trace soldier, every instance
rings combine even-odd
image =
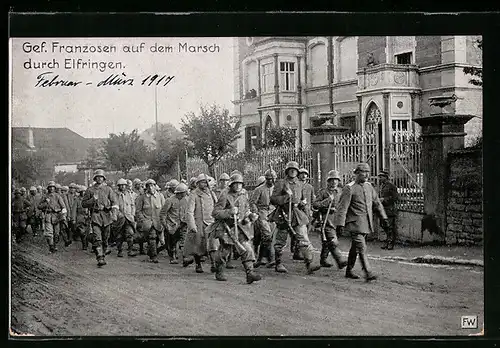
[[[27,215],[28,215],[28,219],[27,224],[31,226],[32,234],[34,238],[37,234],[37,231],[41,226],[39,218],[40,216],[40,211],[38,208],[38,204],[40,203],[41,197],[37,192],[36,186],[31,186],[29,190],[29,194],[27,198],[31,205]]]
[[[165,198],[167,199],[175,195],[176,186],[177,187],[180,183],[175,179],[173,179],[169,181],[166,186],[166,191]]]
[[[20,243],[26,231],[27,225],[28,216],[27,214],[31,207],[30,201],[24,197],[23,197],[21,189],[15,189],[14,193],[14,197],[11,204],[12,210],[12,218],[13,230],[15,238],[15,243]]]
[[[61,196],[55,192],[56,190],[56,185],[54,181],[49,181],[47,188],[48,193],[41,201],[38,208],[45,212],[45,226],[44,235],[46,238],[51,253],[57,251],[56,246],[59,240],[60,228],[60,223],[61,219],[60,214],[64,215],[67,213],[65,204]]]
[[[215,198],[213,193],[209,190],[208,183],[208,176],[204,174],[200,174],[196,179],[197,188],[190,192],[186,212],[187,227],[188,231],[186,237],[183,256],[186,257],[193,256],[195,263],[195,271],[198,273],[203,273],[203,269],[201,263],[201,257],[207,255],[208,244],[206,228],[215,221],[212,215],[214,207]],[[193,261],[185,261],[182,266],[186,267]]]
[[[178,242],[180,244],[181,251],[184,243],[183,239],[185,236],[186,225],[185,220],[185,213],[187,205],[187,200],[186,196],[188,188],[186,184],[178,184],[174,191],[175,195],[168,198],[160,212],[160,218],[165,229],[167,245],[167,251],[170,258],[170,264],[178,264],[176,251]]]
[[[69,191],[67,194],[66,202],[68,206],[68,218],[69,236],[68,236],[70,241],[76,241],[77,237],[75,232],[76,228],[76,205],[75,207],[76,199],[78,195],[77,190],[77,185],[74,183],[70,183],[69,187]]]
[[[271,169],[268,169],[263,177],[261,177],[264,181],[253,191],[250,200],[250,208],[252,212],[258,214],[259,218],[254,222],[254,245],[256,252],[259,251],[257,261],[255,265],[256,268],[269,263],[272,259],[272,238],[273,240],[272,230],[269,222],[268,217],[272,210],[270,199],[274,188],[274,184],[277,176],[275,171]],[[259,179],[257,183],[259,184]]]
[[[135,202],[131,193],[127,188],[127,181],[124,179],[119,179],[117,183],[118,188],[117,199],[119,208],[117,220],[114,224],[117,242],[118,257],[123,257],[123,241],[125,240],[128,246],[128,251],[127,255],[130,257],[134,257],[138,254],[133,249],[133,243],[135,224]]]
[[[359,163],[354,172],[356,176],[354,181],[346,185],[343,189],[337,209],[334,216],[334,225],[337,226],[337,235],[341,235],[343,228],[350,232],[352,240],[347,262],[346,277],[353,279],[360,279],[352,270],[356,262],[357,255],[359,254],[363,271],[365,272],[366,281],[376,280],[376,276],[371,273],[366,253],[366,235],[370,233],[374,230],[373,219],[373,210],[376,210],[382,220],[381,225],[387,227],[387,217],[384,209],[373,186],[367,181],[370,171],[369,165],[365,163]]]
[[[77,237],[80,237],[82,244],[82,250],[87,250],[88,247],[87,232],[90,226],[90,219],[89,210],[83,207],[82,204],[83,198],[86,190],[86,186],[77,186],[78,194],[75,198],[75,204],[74,204],[76,212],[75,214],[76,218],[76,225],[75,230]]]
[[[39,185],[35,188],[37,188],[37,193],[41,195],[43,194],[43,189],[41,185]]]
[[[61,194],[62,186],[58,183],[56,183],[55,189],[55,193],[60,194]]]
[[[140,195],[144,192],[142,185],[142,183],[140,179],[137,178],[133,180],[133,184],[134,190],[133,188],[133,193],[134,201]]]
[[[327,187],[319,192],[317,197],[313,205],[323,217],[324,221],[322,228],[322,247],[320,257],[320,263],[321,267],[333,267],[327,260],[330,251],[339,268],[342,269],[346,267],[347,263],[342,257],[338,249],[338,239],[336,233],[334,222],[334,212],[339,201],[342,190],[338,186],[341,179],[338,171],[334,170],[328,172],[327,183]]]
[[[312,209],[311,205],[315,200],[314,187],[307,182],[309,175],[309,171],[305,168],[300,168],[298,177],[299,181],[304,182],[304,189],[303,196],[307,202],[305,208],[307,214],[310,222],[312,222]],[[293,260],[304,260],[299,251],[296,238],[292,235],[291,237],[290,250],[293,255]],[[310,226],[308,224],[308,232]]]
[[[397,187],[389,180],[389,171],[382,171],[378,174],[380,185],[379,192],[380,200],[383,206],[388,218],[388,225],[386,231],[387,237],[384,245],[380,248],[384,249],[393,250],[396,239],[396,224],[397,210],[395,204],[399,198]]]
[[[243,177],[239,174],[233,174],[230,178],[229,185],[229,189],[222,192],[218,201],[215,205],[212,216],[215,218],[215,223],[210,227],[210,233],[214,238],[218,238],[220,243],[216,256],[216,271],[215,278],[220,281],[226,281],[227,279],[224,274],[223,269],[224,264],[227,260],[233,245],[238,248],[246,274],[246,280],[248,284],[261,280],[261,276],[254,272],[253,263],[256,261],[251,242],[253,238],[253,229],[251,225],[258,218],[257,214],[251,213],[249,203],[246,195],[242,193],[243,183]]]
[[[136,215],[137,227],[145,239],[148,243],[148,250],[149,262],[158,263],[157,254],[157,240],[160,240],[160,244],[165,244],[163,229],[160,218],[160,212],[165,202],[164,196],[157,192],[156,187],[156,183],[153,179],[149,179],[145,182],[146,188],[145,192],[136,199]]]
[[[219,184],[213,191],[216,195],[218,197],[222,191],[228,187],[229,175],[226,173],[222,173],[219,178]]]
[[[106,265],[105,256],[111,252],[108,248],[108,241],[110,233],[110,229],[112,222],[117,220],[117,211],[119,208],[116,195],[110,187],[103,184],[106,179],[104,171],[101,169],[95,170],[94,177],[95,184],[86,191],[82,203],[82,207],[90,209],[92,234],[92,242],[94,251],[96,255],[97,263],[99,267]]]
[[[304,258],[308,274],[311,274],[320,269],[320,265],[313,265],[313,248],[307,234],[307,225],[309,221],[309,217],[306,209],[307,201],[304,196],[304,183],[297,179],[299,167],[297,162],[292,161],[287,163],[285,170],[286,178],[276,183],[270,201],[277,208],[271,215],[270,221],[276,222],[277,226],[277,233],[274,247],[275,251],[275,271],[281,273],[286,273],[287,270],[282,263],[282,256],[283,248],[286,244],[288,234],[293,234],[297,240],[299,250]]]
[[[21,187],[20,192],[21,190],[21,196],[26,199],[27,197],[27,191],[25,187]]]

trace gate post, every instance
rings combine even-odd
[[[337,122],[332,123],[331,121],[334,116],[333,112],[320,113],[321,118],[324,119],[323,123],[318,126],[307,129],[304,130],[311,135],[310,141],[312,152],[313,167],[319,169],[319,172],[313,178],[313,185],[316,191],[326,186],[326,179],[328,171],[335,169],[334,166],[335,161],[334,135],[343,134],[350,130],[348,129],[350,128],[337,125]]]
[[[422,222],[422,230],[427,229],[433,234],[436,234],[442,237],[442,241],[446,241],[446,222],[447,188],[449,186],[448,159],[448,152],[463,148],[465,135],[464,128],[465,124],[475,116],[450,113],[441,110],[438,112],[432,113],[428,116],[417,118],[413,120],[422,127],[422,170],[424,178],[424,210],[425,216]],[[429,98],[431,106],[436,106],[442,108],[450,104],[456,100],[454,96],[450,97],[446,96],[435,97]]]

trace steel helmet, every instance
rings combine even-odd
[[[188,186],[186,185],[187,184],[182,183],[178,184],[175,188],[174,193],[184,193],[188,191]]]
[[[359,163],[356,167],[354,171],[354,173],[358,173],[360,171],[370,171],[370,166],[366,163]]]
[[[96,177],[101,176],[106,180],[106,177],[104,171],[102,169],[98,169],[94,172],[93,179],[94,181]]]
[[[175,188],[180,184],[178,180],[174,179],[173,178],[170,182],[170,186],[171,188]]]
[[[230,175],[231,177],[235,174],[239,174],[242,175],[242,172],[238,170],[233,170]]]
[[[126,180],[128,186],[132,186],[132,181],[129,179]]]
[[[31,186],[29,190],[30,191],[36,191],[37,190],[35,186]]]
[[[257,179],[257,186],[259,186],[263,184],[266,180],[265,176],[259,176]]]
[[[232,174],[230,178],[229,185],[230,186],[235,183],[244,183],[243,178],[244,177],[240,174],[237,173],[233,174]]]
[[[24,187],[22,187],[20,188],[21,192],[26,192],[26,188]]]
[[[127,181],[125,179],[121,178],[117,181],[117,185],[127,185]]]
[[[133,181],[133,183],[134,185],[142,183],[140,182],[142,181],[138,178],[135,178]]]
[[[62,186],[58,183],[55,184],[56,189],[62,189]]]
[[[42,190],[43,189],[41,185],[38,185],[37,188],[37,190]]]
[[[230,178],[228,174],[226,173],[222,173],[219,178],[219,180],[230,180]]]
[[[145,183],[145,185],[156,185],[156,184],[155,180],[151,179],[148,179]]]
[[[276,179],[277,177],[277,175],[275,171],[271,169],[267,169],[269,170],[266,170],[265,175],[264,173],[265,178],[271,178]]]
[[[332,170],[328,172],[327,181],[331,179],[336,179],[341,180],[341,178],[338,171],[336,170]]]
[[[196,179],[196,183],[197,183],[204,180],[208,182],[207,183],[209,182],[209,176],[203,173],[201,173],[201,175],[200,173]]]
[[[17,188],[14,190],[14,194],[21,194],[21,192],[22,194],[21,189]]]
[[[62,186],[61,189],[65,191],[68,191],[69,189],[69,187],[67,186]]]
[[[82,192],[87,190],[87,187],[83,185],[82,184],[79,188],[79,191]]]
[[[70,189],[73,188],[77,188],[77,185],[74,183],[70,183],[69,187]]]
[[[47,185],[47,188],[52,187],[50,186],[57,188],[57,186],[55,182],[53,181],[49,181]]]
[[[290,169],[297,169],[295,170],[299,171],[299,166],[297,162],[295,161],[291,161],[286,164],[285,173]]]
[[[197,181],[197,177],[191,177],[189,181],[189,183],[190,185],[196,182]]]
[[[306,173],[309,177],[309,171],[305,168],[300,168],[299,170],[299,174],[302,173]]]

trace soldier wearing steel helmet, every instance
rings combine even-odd
[[[179,244],[180,251],[183,249],[186,227],[187,227],[186,222],[185,215],[187,204],[187,199],[186,197],[188,189],[187,185],[179,183],[174,190],[174,195],[168,198],[162,208],[160,214],[160,218],[165,229],[166,242],[166,246],[170,261],[171,264],[178,264],[177,255],[177,245]]]
[[[276,173],[273,169],[268,169],[263,176],[259,177],[257,184],[259,184],[252,193],[250,200],[250,208],[252,212],[258,214],[259,218],[254,224],[254,248],[258,254],[257,262],[256,262],[255,267],[268,264],[272,261],[272,238],[273,240],[272,229],[268,217],[274,208],[271,204],[270,200],[274,187],[275,181],[277,177]]]
[[[384,249],[393,250],[396,239],[396,224],[397,210],[395,205],[399,198],[397,187],[389,180],[390,173],[386,170],[382,170],[378,175],[379,179],[379,194],[380,200],[388,217],[388,225],[386,231],[387,237],[384,245],[380,248]]]
[[[250,284],[261,279],[261,276],[255,273],[253,265],[255,261],[255,255],[252,246],[253,232],[252,223],[257,220],[258,215],[250,211],[250,205],[246,195],[242,193],[243,183],[243,176],[235,172],[230,178],[228,191],[223,191],[214,207],[212,215],[215,221],[209,230],[212,237],[219,239],[220,244],[215,256],[216,270],[215,279],[221,281],[226,281],[227,279],[224,273],[224,264],[227,260],[234,245],[238,248],[246,275],[246,282]]]
[[[94,186],[89,187],[85,194],[82,202],[82,206],[90,209],[91,215],[92,237],[93,248],[96,254],[97,263],[99,267],[106,265],[105,255],[111,252],[108,248],[108,241],[112,222],[117,220],[118,203],[116,195],[110,187],[102,184],[106,181],[105,172],[101,169],[95,171],[93,178],[95,182]]]
[[[149,261],[154,263],[158,263],[157,252],[157,244],[159,241],[161,246],[165,244],[163,228],[160,217],[160,212],[165,202],[164,196],[159,193],[156,189],[156,183],[153,179],[149,179],[145,182],[146,188],[144,193],[137,198],[136,203],[136,216],[137,228],[141,233],[144,239],[147,240]]]
[[[330,252],[339,269],[343,269],[347,264],[341,255],[338,246],[338,237],[336,234],[334,222],[334,214],[339,201],[342,190],[339,186],[341,179],[338,170],[332,170],[328,172],[327,183],[327,187],[320,190],[316,199],[313,205],[323,217],[325,220],[321,228],[325,231],[322,231],[322,247],[320,257],[320,265],[323,267],[333,267],[327,260]]]
[[[187,205],[186,214],[187,227],[188,231],[186,237],[185,245],[183,254],[186,259],[182,266],[186,267],[192,262],[188,258],[193,257],[195,262],[195,271],[198,273],[203,273],[203,269],[201,263],[202,257],[208,255],[209,244],[206,228],[214,222],[212,214],[216,198],[212,191],[209,189],[208,176],[204,174],[200,174],[196,179],[196,183],[197,187],[190,193]]]
[[[82,243],[82,250],[87,250],[88,246],[88,233],[90,225],[90,216],[88,208],[83,207],[82,203],[85,192],[87,188],[83,185],[76,188],[78,193],[75,198],[76,216],[76,222],[75,233],[78,239],[78,236]]]
[[[219,177],[219,183],[217,187],[213,189],[213,191],[216,195],[218,197],[222,191],[228,187],[228,183],[230,178],[228,174],[226,173],[222,173]]]
[[[275,251],[275,271],[281,273],[288,272],[282,262],[282,257],[283,249],[286,244],[288,234],[294,235],[297,240],[299,249],[304,259],[308,273],[311,274],[318,270],[321,266],[314,264],[314,259],[313,248],[307,233],[307,226],[309,222],[309,218],[306,207],[308,203],[304,193],[304,183],[298,180],[297,176],[299,171],[299,166],[297,162],[293,161],[287,163],[285,170],[285,179],[278,181],[274,188],[270,201],[276,208],[272,214],[270,220],[276,222],[277,226],[277,230],[276,239],[274,247]]]
[[[15,240],[16,243],[20,243],[26,232],[28,216],[27,214],[31,207],[30,201],[24,197],[23,197],[21,189],[15,189],[11,204],[12,220],[12,224]]]
[[[74,183],[70,183],[69,187],[68,185],[69,190],[66,196],[66,201],[68,212],[67,218],[69,230],[69,240],[77,241],[76,230],[76,197],[78,196],[77,189],[77,185]]]
[[[346,274],[346,278],[357,279],[360,277],[352,272],[359,254],[362,268],[365,273],[366,282],[376,279],[376,276],[371,272],[366,252],[366,236],[374,230],[373,217],[373,212],[376,211],[382,220],[383,228],[387,227],[387,216],[375,190],[368,180],[370,169],[369,165],[365,163],[359,163],[354,172],[356,176],[355,180],[344,186],[337,209],[334,216],[334,225],[337,226],[337,235],[340,235],[344,229],[351,234],[351,247],[349,251],[347,263]]]
[[[54,181],[50,181],[47,185],[47,195],[40,201],[38,208],[45,212],[44,235],[49,246],[49,251],[52,253],[57,251],[56,245],[58,244],[60,231],[61,214],[63,217],[67,213],[65,204],[61,196],[56,193],[56,184]]]
[[[28,217],[27,225],[31,226],[32,233],[33,237],[37,235],[37,231],[41,228],[40,211],[38,208],[38,204],[40,203],[41,197],[37,192],[36,186],[31,186],[27,198],[31,205],[27,213]]]
[[[123,257],[123,242],[126,241],[128,248],[128,256],[133,257],[138,254],[133,249],[135,222],[135,202],[131,193],[127,188],[128,185],[125,179],[122,178],[117,181],[118,192],[116,194],[119,208],[116,222],[114,222],[113,226],[116,232],[116,237],[118,257]]]

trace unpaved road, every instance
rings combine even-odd
[[[170,265],[166,257],[161,255],[159,264],[151,264],[143,261],[147,256],[117,258],[115,252],[107,257],[108,265],[98,270],[94,255],[81,251],[76,244],[53,255],[48,254],[47,247],[39,240],[25,242],[12,248],[11,303],[11,326],[16,333],[53,336],[70,335],[182,336],[237,335],[293,336],[316,335],[327,336],[350,335],[468,335],[480,330],[460,330],[460,315],[479,314],[479,329],[483,326],[483,310],[484,304],[482,268],[454,267],[441,267],[376,260],[370,262],[379,279],[368,284],[361,280],[349,280],[343,277],[343,272],[333,269],[322,269],[313,276],[306,275],[302,262],[290,260],[290,254],[284,254],[289,273],[284,275],[267,268],[259,268],[264,280],[250,285],[246,285],[241,263],[237,263],[237,269],[227,271],[229,282],[217,282],[205,264],[205,274],[196,274],[193,267],[184,268],[180,265]],[[355,270],[361,275],[359,260]]]

